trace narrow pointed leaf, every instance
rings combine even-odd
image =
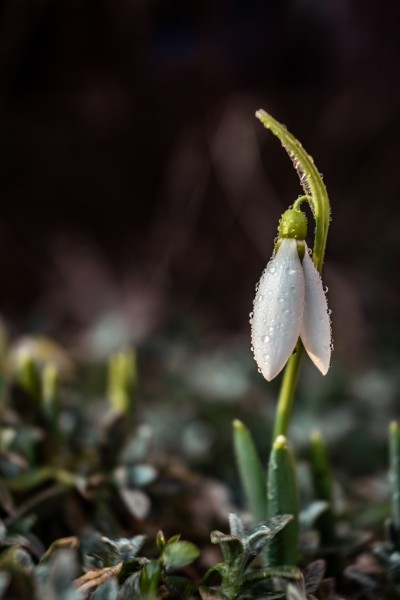
[[[262,551],[271,541],[274,536],[292,520],[292,515],[283,515],[274,517],[268,520],[268,525],[259,525],[254,532],[247,539],[247,551],[245,556],[244,565],[247,568]]]
[[[320,432],[314,431],[311,437],[310,455],[311,461],[311,471],[315,495],[317,499],[328,503],[328,508],[316,519],[316,526],[320,534],[320,544],[325,547],[329,547],[336,543],[335,522],[335,516],[333,510],[333,486],[331,469],[328,458],[324,442]]]
[[[268,548],[268,566],[291,565],[296,565],[299,527],[298,521],[299,505],[299,499],[294,460],[285,436],[279,436],[275,441],[271,452],[268,470],[268,513],[271,517],[284,514],[293,514],[293,520],[281,531],[275,536]]]
[[[248,538],[248,543],[252,550],[258,546],[260,540],[263,545],[265,538],[268,542],[270,540],[290,522],[294,517],[290,514],[285,514],[272,517],[267,520],[266,524],[262,524],[258,525],[256,529]]]
[[[389,436],[389,462],[390,464],[389,477],[391,492],[391,519],[397,535],[400,537],[400,423],[394,421],[390,423]]]
[[[237,464],[241,482],[249,509],[252,516],[253,523],[261,522],[267,518],[267,500],[266,477],[250,433],[246,426],[240,420],[235,420],[233,424],[234,444]]]

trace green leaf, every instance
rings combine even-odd
[[[390,424],[389,435],[389,477],[391,492],[391,516],[392,522],[396,530],[398,536],[400,539],[400,424],[394,421]]]
[[[299,506],[299,498],[294,460],[286,439],[282,434],[275,441],[271,452],[268,471],[268,513],[270,518],[285,514],[293,514],[293,519],[272,541],[268,549],[268,566],[289,565],[295,565],[297,559],[299,526],[298,520]]]
[[[42,484],[49,480],[54,480],[67,487],[78,487],[79,482],[79,478],[73,474],[60,468],[46,467],[41,467],[32,469],[22,474],[7,480],[7,487],[11,490],[16,492],[29,490]]]
[[[171,544],[175,543],[179,541],[181,537],[181,534],[175,534],[175,535],[169,538],[167,542],[167,544]]]
[[[243,582],[243,589],[251,591],[250,598],[279,598],[284,596],[286,592],[288,584],[292,583],[297,587],[303,587],[303,577],[301,571],[297,567],[292,566],[272,567],[254,571],[246,575]]]
[[[162,553],[162,560],[166,569],[181,567],[182,566],[190,563],[198,557],[200,553],[198,548],[193,543],[185,541],[178,541],[167,545],[166,545]]]
[[[22,356],[18,368],[18,381],[21,387],[31,398],[37,402],[40,402],[41,396],[41,383],[39,371],[32,357],[28,354]]]
[[[47,363],[43,368],[41,380],[41,394],[44,411],[52,428],[55,429],[57,426],[57,420],[59,412],[59,377],[58,370],[55,364],[51,363]]]
[[[150,600],[157,596],[161,571],[160,565],[158,561],[153,560],[144,566],[141,571],[139,579],[139,589],[141,596],[142,600]]]
[[[333,487],[331,470],[325,445],[320,431],[315,431],[311,436],[310,454],[311,460],[311,470],[315,496],[319,500],[325,501],[328,505],[327,509],[316,519],[316,526],[320,534],[320,545],[324,547],[331,547],[336,543],[335,520],[335,516],[333,510]]]
[[[249,430],[246,427],[240,420],[233,421],[233,435],[235,452],[240,478],[250,512],[252,516],[253,524],[265,520],[267,516],[267,500],[266,477]]]
[[[215,565],[214,565],[207,570],[202,579],[202,583],[207,586],[214,582],[215,578],[224,576],[225,570],[225,564],[223,563],[219,563]]]
[[[232,567],[242,561],[244,557],[244,544],[238,537],[220,532],[221,531],[213,531],[210,536],[212,544],[219,544],[221,548],[223,555],[225,564],[231,568]]]
[[[278,585],[280,585],[284,582],[287,583],[287,581],[295,582],[296,584],[304,580],[301,571],[297,567],[293,566],[281,566],[279,567],[269,567],[252,572],[246,575],[245,580],[246,582],[253,581],[258,581],[264,579],[274,579],[280,582]]]
[[[159,530],[156,537],[156,543],[159,550],[163,550],[166,544],[165,537],[162,531],[160,530]]]
[[[271,542],[272,538],[276,535],[293,519],[293,515],[280,515],[270,518],[265,524],[261,524],[251,533],[247,539],[248,555],[245,560],[245,566],[248,566],[261,551]]]
[[[129,419],[133,420],[133,400],[134,394],[137,384],[137,375],[136,354],[131,350],[126,350],[117,353],[110,357],[109,361],[108,378],[108,394],[111,406],[118,412],[125,414]]]

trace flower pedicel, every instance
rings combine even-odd
[[[279,226],[276,251],[263,273],[259,282],[254,302],[254,309],[251,320],[251,334],[254,357],[259,368],[265,378],[270,382],[283,368],[294,350],[299,335],[310,358],[324,376],[329,369],[331,350],[331,331],[329,313],[321,278],[309,254],[305,240],[307,229],[307,221],[305,215],[298,209],[289,209],[282,216]]]

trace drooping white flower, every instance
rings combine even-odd
[[[324,375],[329,369],[331,347],[331,331],[327,303],[320,276],[305,246],[304,258],[300,261],[296,239],[283,238],[275,255],[268,264],[261,277],[254,302],[251,333],[254,356],[260,370],[269,382],[282,370],[293,351],[300,335],[307,352],[314,363]]]

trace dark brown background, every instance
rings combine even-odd
[[[131,339],[138,344],[182,319],[201,323],[197,331],[248,337],[248,317],[256,280],[271,253],[278,217],[300,192],[296,176],[280,144],[254,119],[254,111],[262,106],[287,125],[314,157],[330,191],[333,218],[326,259],[325,279],[329,287],[338,360],[349,366],[364,359],[397,361],[400,299],[398,280],[399,238],[399,23],[397,2],[294,0],[175,1],[165,0],[6,0],[0,7],[0,311],[14,331],[41,330],[69,341],[103,314],[123,314],[132,328]]]

